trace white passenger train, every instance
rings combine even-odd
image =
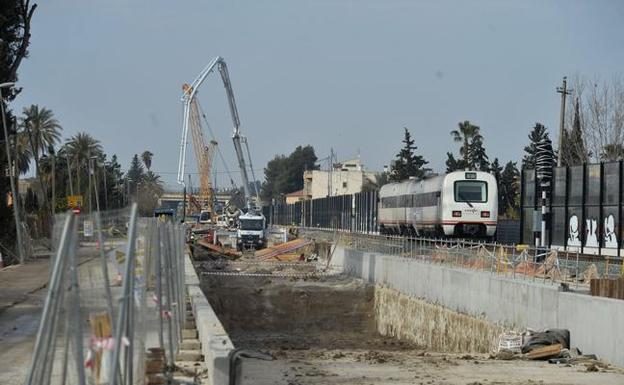
[[[477,171],[457,171],[445,175],[429,177],[421,180],[411,179],[397,183],[392,183],[382,186],[379,193],[378,219],[380,232],[386,234],[418,236],[429,235],[473,237],[493,237],[497,227],[498,196],[496,179],[489,173]]]

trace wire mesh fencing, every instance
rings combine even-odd
[[[57,218],[53,232],[54,247],[48,291],[37,335],[26,385],[69,384],[107,384],[126,385],[146,383],[147,373],[146,361],[150,348],[165,352],[159,370],[165,378],[173,367],[180,340],[185,310],[184,261],[184,226],[162,222],[152,218],[138,218],[136,204],[128,209],[107,212],[77,215],[70,212]]]
[[[485,271],[514,279],[538,281],[554,284],[561,283],[587,289],[592,278],[611,278],[624,275],[624,268],[621,258],[584,255],[576,252],[493,243],[477,242],[472,240],[424,238],[377,235],[303,228],[298,232],[308,238],[327,240],[351,249],[420,260],[429,263],[437,263],[460,268]]]

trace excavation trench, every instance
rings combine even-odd
[[[220,267],[216,270],[200,265],[198,267],[202,289],[236,348],[267,352],[275,359],[271,362],[248,360],[242,363],[240,383],[252,383],[252,379],[258,383],[282,383],[276,380],[299,379],[283,383],[301,384],[301,377],[359,376],[361,371],[377,366],[377,371],[390,370],[411,357],[423,357],[432,352],[487,352],[499,329],[483,321],[405,296],[394,290],[369,284],[345,275],[321,275],[307,274],[303,277],[283,276],[284,270],[294,270],[290,267],[253,266],[241,269],[240,265]],[[331,368],[309,363],[316,359],[335,366]],[[307,362],[305,367],[291,366],[299,361]]]

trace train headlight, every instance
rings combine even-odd
[[[484,218],[489,218],[490,216],[490,211],[481,211],[481,217]]]
[[[453,217],[461,217],[462,215],[461,211],[453,211],[452,214]]]

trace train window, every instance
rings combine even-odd
[[[487,183],[483,181],[467,180],[461,181],[456,181],[454,185],[454,193],[456,202],[487,202]]]

